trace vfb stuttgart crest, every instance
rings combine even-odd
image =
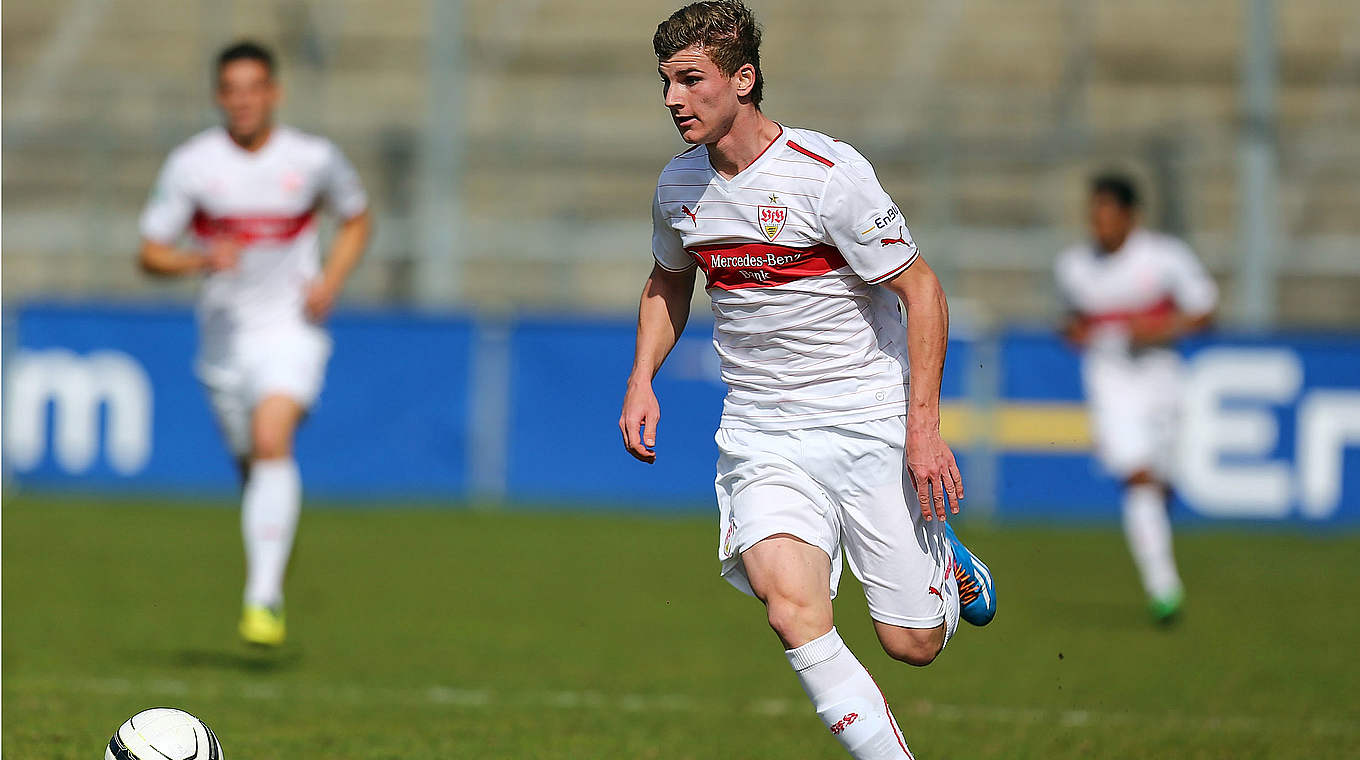
[[[787,217],[787,207],[780,205],[760,205],[758,209],[758,224],[769,241],[773,242],[784,227]],[[778,196],[771,194],[769,203],[778,204]]]

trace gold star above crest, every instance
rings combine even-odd
[[[770,202],[772,205],[780,203],[777,195],[772,193],[769,197]]]

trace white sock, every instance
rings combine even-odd
[[[1153,484],[1138,484],[1126,488],[1123,507],[1123,523],[1127,541],[1147,594],[1154,599],[1164,598],[1181,592],[1181,582],[1177,571],[1173,554],[1171,528],[1164,491],[1161,486]]]
[[[277,606],[283,603],[283,583],[300,510],[301,486],[296,461],[290,459],[256,460],[251,464],[243,495],[242,528],[246,554],[247,578],[244,597],[247,604]]]
[[[834,628],[823,636],[785,653],[820,718],[846,750],[857,760],[878,760],[882,758],[912,758],[904,739],[882,693],[868,672],[844,644]]]

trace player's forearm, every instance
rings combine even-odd
[[[940,423],[939,410],[939,395],[947,346],[949,317],[946,296],[937,278],[924,260],[919,260],[906,272],[887,284],[902,300],[906,309],[908,356],[910,367],[907,419],[909,429],[917,426],[937,431]]]
[[[1171,319],[1139,323],[1135,322],[1132,327],[1131,341],[1136,345],[1147,346],[1168,345],[1190,335],[1208,328],[1212,320],[1212,313],[1192,314],[1178,313]]]
[[[640,301],[635,359],[629,381],[651,381],[678,340],[687,322],[694,279],[694,270],[674,274],[656,267],[645,284]]]
[[[143,271],[158,276],[170,277],[203,273],[208,269],[208,258],[203,254],[180,250],[174,247],[151,241],[143,241],[139,255],[138,262]]]
[[[337,293],[342,289],[349,276],[361,259],[366,249],[372,227],[371,216],[367,210],[342,222],[338,229],[322,273],[323,281]]]

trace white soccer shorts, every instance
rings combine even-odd
[[[908,628],[933,628],[945,621],[945,594],[956,594],[954,578],[946,570],[952,555],[940,521],[924,522],[913,486],[904,468],[905,420],[904,416],[836,426],[783,431],[761,431],[721,428],[715,437],[720,450],[715,487],[720,511],[719,553],[723,577],[744,593],[753,594],[741,560],[741,553],[766,537],[785,532],[825,551],[831,562],[830,595],[835,598],[842,567],[842,552],[864,589],[873,620]]]
[[[1181,364],[1178,355],[1166,350],[1155,350],[1134,357],[1120,356],[1091,356],[1083,365],[1083,380],[1091,417],[1091,427],[1097,456],[1102,466],[1112,475],[1121,479],[1145,469],[1167,480],[1174,480],[1180,412]]]
[[[238,458],[248,456],[251,449],[251,420],[254,408],[263,399],[272,395],[282,395],[292,398],[307,410],[314,404],[321,391],[332,345],[331,340],[324,330],[313,325],[299,325],[235,336],[230,350],[201,356],[197,365],[197,373],[207,392],[212,409],[232,454]]]

